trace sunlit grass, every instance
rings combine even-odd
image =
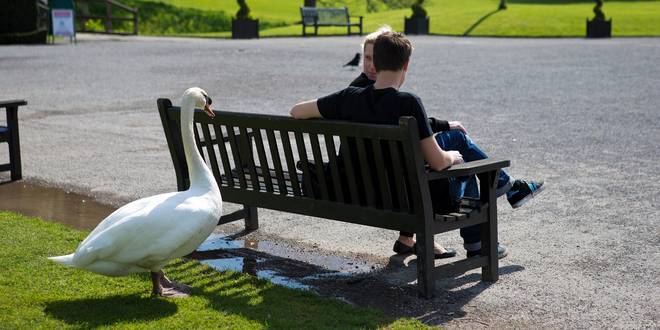
[[[583,37],[586,31],[585,20],[593,16],[594,1],[581,0],[526,0],[508,1],[508,10],[497,11],[499,0],[426,0],[425,5],[430,18],[430,30],[431,34],[450,35],[529,37]],[[621,0],[619,1],[606,1],[603,9],[607,17],[613,17],[613,36],[660,36],[660,1],[639,1]],[[301,26],[293,23],[300,21],[299,7],[303,1],[295,0],[248,0],[253,16],[262,20],[275,20],[285,22],[289,25],[260,30],[260,37],[278,36],[302,36]],[[368,33],[383,24],[388,24],[396,30],[403,30],[403,18],[411,14],[410,9],[401,9],[366,13],[366,1],[348,0],[347,4],[352,14],[364,16],[364,31]],[[160,0],[174,5],[207,10],[223,10],[232,15],[239,9],[235,1],[229,0]],[[320,35],[346,35],[346,28],[325,27],[318,30]],[[191,35],[218,37],[231,37],[229,32],[193,34]]]
[[[410,319],[393,320],[372,309],[356,308],[337,300],[321,298],[309,292],[285,288],[241,273],[215,271],[195,261],[175,260],[165,269],[170,277],[193,287],[192,297],[183,299],[150,298],[150,281],[147,273],[125,277],[111,278],[57,264],[45,258],[49,256],[71,253],[87,233],[73,230],[57,224],[8,212],[0,212],[0,329],[50,329],[103,327],[129,329],[202,329],[217,328],[240,329],[259,329],[263,328],[290,329],[332,328],[336,329],[381,328],[406,329],[424,327],[419,321]]]

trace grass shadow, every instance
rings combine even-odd
[[[467,36],[476,28],[483,22],[491,16],[500,11],[502,11],[499,9],[497,9],[487,14],[479,19],[468,28],[463,34],[463,36]]]
[[[322,328],[379,328],[392,322],[374,310],[352,306],[336,299],[322,298],[312,292],[287,288],[273,284],[268,281],[234,272],[219,272],[197,262],[186,262],[174,266],[167,272],[176,280],[192,286],[192,295],[206,299],[208,307],[219,312],[235,314],[266,324],[272,328],[304,328],[314,324]],[[355,308],[361,309],[360,313],[355,313]],[[283,297],[287,297],[286,303],[282,301]],[[325,300],[320,305],[318,299]],[[179,271],[186,268],[185,274]]]
[[[57,319],[72,325],[78,325],[88,327],[94,327],[111,325],[124,322],[156,320],[173,315],[177,312],[177,305],[173,302],[162,299],[153,299],[138,295],[126,295],[122,296],[116,296],[60,301],[46,302],[45,313]]]

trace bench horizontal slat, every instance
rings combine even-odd
[[[477,256],[473,257],[446,264],[434,268],[434,274],[436,278],[442,278],[453,277],[464,273],[469,270],[481,267],[487,266],[488,262],[487,257],[483,256]]]
[[[240,126],[254,128],[306,133],[338,135],[349,135],[357,137],[383,139],[381,140],[401,139],[402,135],[398,126],[390,125],[369,124],[349,122],[336,120],[297,120],[291,117],[223,111],[214,111],[216,117],[212,118],[200,109],[196,109],[194,118],[195,122],[213,124]],[[176,107],[172,107],[168,112],[168,119],[178,122],[180,121],[180,108]]]
[[[0,108],[13,107],[22,106],[27,105],[27,101],[23,100],[0,100]]]
[[[306,197],[286,196],[242,189],[225,187],[221,190],[224,201],[240,204],[250,201],[252,205],[256,205],[260,207],[280,211],[336,220],[387,229],[416,232],[422,224],[417,221],[418,217],[412,214],[396,212],[367,207],[314,199]]]
[[[467,162],[465,163],[454,165],[442,171],[428,171],[426,175],[429,180],[433,180],[454,177],[465,176],[497,170],[511,165],[509,160],[500,160],[492,158],[479,160]]]

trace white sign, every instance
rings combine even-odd
[[[62,36],[73,37],[75,33],[74,26],[73,15],[73,10],[69,9],[52,9],[53,36]]]

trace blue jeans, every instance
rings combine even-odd
[[[454,150],[460,152],[465,162],[489,158],[466,134],[459,130],[452,130],[438,133],[435,138],[440,148],[446,151]],[[479,193],[476,176],[474,175],[450,179],[449,192],[454,201],[458,201],[464,197],[479,198]],[[460,234],[463,239],[465,244],[475,243],[480,241],[480,234],[479,225],[475,225],[469,227],[461,228]],[[500,170],[497,187],[499,188],[508,184],[511,178],[504,170]]]

